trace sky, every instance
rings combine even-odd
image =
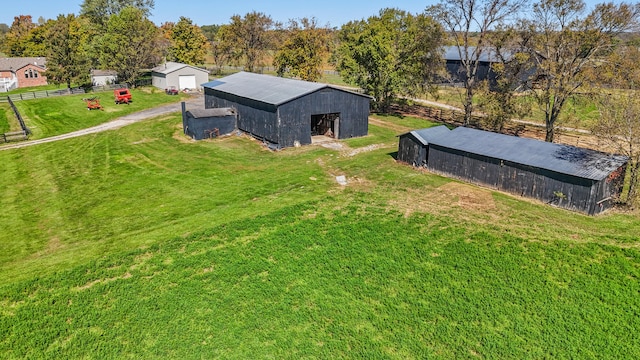
[[[332,27],[339,27],[349,21],[364,19],[370,16],[378,14],[379,10],[388,7],[395,7],[413,13],[420,13],[428,6],[439,2],[435,0],[326,0],[318,1],[296,0],[166,0],[155,0],[155,7],[150,18],[157,26],[168,21],[177,22],[181,16],[185,16],[198,25],[226,24],[234,14],[243,15],[254,10],[271,16],[273,20],[285,23],[290,19],[308,18],[315,17],[320,25],[328,24]],[[35,23],[41,15],[44,19],[54,19],[60,14],[79,13],[81,0],[30,0],[26,1],[14,0],[3,0],[0,9],[0,23],[12,24],[14,16],[23,15],[31,15]],[[587,0],[588,6],[605,1]]]

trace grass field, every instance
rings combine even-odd
[[[118,130],[29,148],[0,152],[0,247],[0,358],[224,358],[387,358],[392,359],[457,358],[639,358],[640,344],[636,339],[640,326],[640,218],[632,212],[589,217],[432,175],[394,162],[398,133],[431,124],[411,117],[374,116],[369,136],[342,142],[342,151],[312,145],[272,153],[246,137],[235,136],[192,143],[182,135],[179,115],[136,124]],[[350,184],[344,187],[335,183],[336,175],[346,175]]]
[[[27,126],[32,132],[31,139],[37,139],[66,133],[97,125],[134,112],[168,103],[175,102],[185,98],[184,93],[177,96],[167,96],[161,89],[149,88],[131,89],[133,101],[129,104],[122,104],[118,105],[114,103],[112,92],[103,92],[53,97],[43,99],[19,101],[15,102],[16,106],[23,117]],[[86,104],[82,99],[97,96],[104,110],[96,110],[88,111]]]

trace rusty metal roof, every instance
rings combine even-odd
[[[558,173],[599,181],[604,179],[610,174],[628,161],[627,156],[615,155],[578,147],[541,141],[534,139],[524,138],[467,128],[459,127],[447,133],[437,128],[418,130],[427,134],[430,144],[497,159],[525,165]]]

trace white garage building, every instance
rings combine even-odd
[[[208,75],[209,75],[208,71],[197,67],[181,63],[171,62],[167,62],[152,69],[152,85],[161,89],[166,89],[172,87],[181,90],[187,89],[192,90],[201,90],[201,84],[205,83],[209,81]]]

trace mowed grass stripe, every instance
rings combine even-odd
[[[116,131],[0,153],[0,184],[5,196],[2,204],[16,213],[2,216],[25,232],[0,233],[3,250],[0,265],[0,351],[6,358],[318,358],[513,358],[570,357],[637,358],[640,347],[633,339],[638,329],[640,255],[637,238],[639,226],[637,215],[612,213],[593,218],[453,181],[394,162],[395,127],[370,125],[370,136],[342,142],[352,148],[332,151],[315,145],[272,153],[248,138],[236,136],[194,143],[181,136],[179,115],[138,123]],[[335,175],[345,175],[350,183],[344,188],[335,183]],[[352,156],[350,149],[367,149]]]
[[[235,221],[183,238],[178,238],[126,254],[107,256],[90,264],[52,276],[3,288],[6,310],[2,317],[8,335],[0,344],[11,357],[149,357],[290,358],[313,357],[348,358],[455,358],[481,356],[501,358],[580,357],[636,357],[640,352],[633,337],[640,320],[624,306],[638,307],[638,282],[624,276],[615,276],[621,265],[639,261],[636,251],[598,245],[546,245],[508,236],[496,237],[486,232],[448,226],[449,218],[417,215],[410,218],[370,205],[365,196],[345,193],[345,197],[324,199],[323,204],[341,202],[341,207],[335,210],[317,203],[301,204],[249,219]],[[625,268],[636,278],[638,269]]]

